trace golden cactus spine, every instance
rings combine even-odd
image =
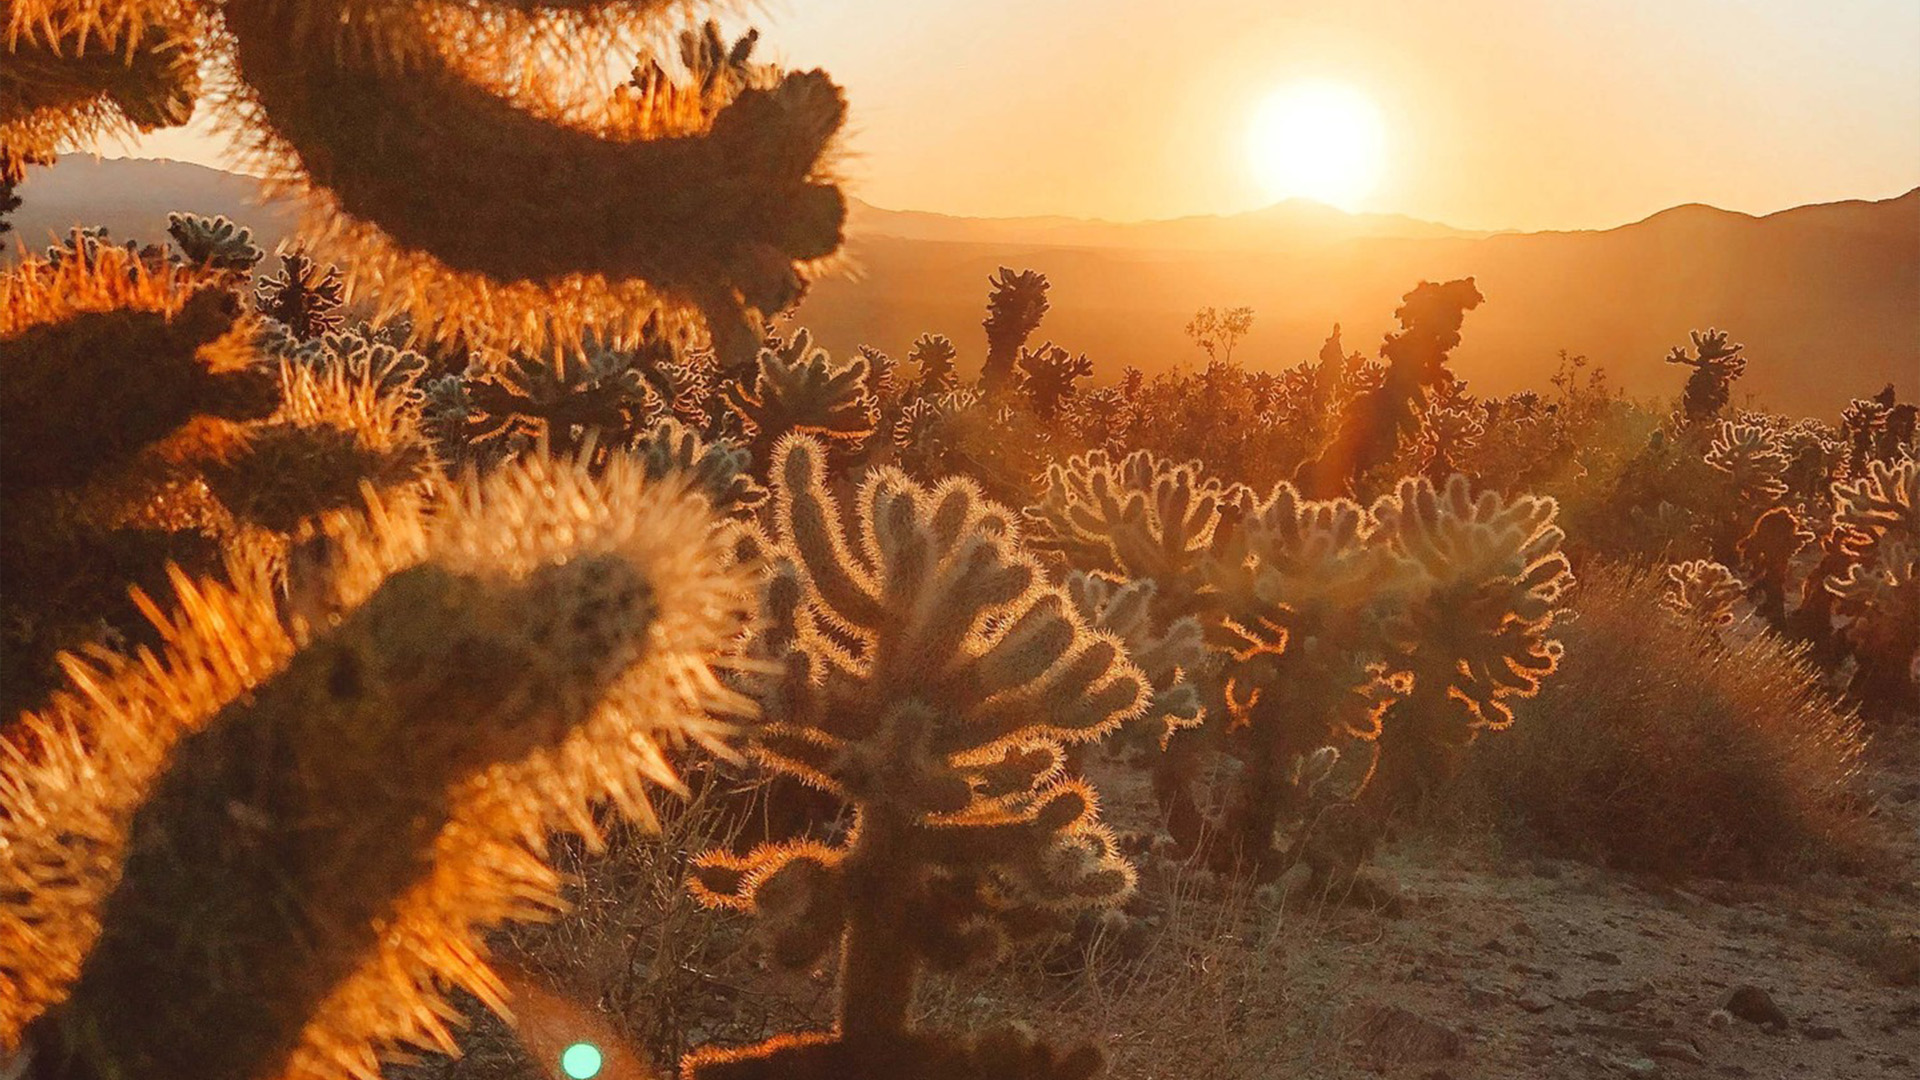
[[[1011,516],[960,480],[925,488],[890,468],[870,472],[845,517],[827,487],[823,447],[797,436],[782,442],[773,463],[775,554],[788,569],[772,579],[769,612],[778,619],[762,649],[787,668],[761,692],[772,722],[756,734],[757,753],[775,769],[793,773],[850,801],[858,816],[846,845],[791,844],[705,859],[695,889],[708,903],[757,913],[783,963],[808,967],[839,946],[839,1016],[832,1032],[783,1035],[753,1047],[699,1050],[682,1065],[688,1080],[862,1075],[995,1076],[1073,1080],[1099,1071],[1096,1051],[1059,1052],[1043,1041],[1006,1033],[971,1039],[916,1029],[909,1019],[923,968],[951,968],[993,954],[1007,936],[1061,914],[1118,900],[1130,887],[1132,874],[1095,818],[1092,791],[1058,776],[1063,745],[1098,738],[1145,706],[1149,684],[1112,639],[1091,633],[1018,548]]]
[[[498,1007],[501,998],[477,936],[487,925],[555,908],[558,882],[541,857],[549,828],[593,831],[590,803],[602,799],[647,820],[646,786],[672,783],[662,744],[715,731],[708,712],[741,707],[705,666],[739,629],[748,592],[707,506],[675,485],[647,485],[637,462],[619,459],[596,478],[582,466],[537,458],[465,485],[429,518],[403,505],[376,507],[372,525],[334,532],[330,588],[282,620],[269,574],[259,565],[235,567],[233,586],[180,581],[178,612],[159,616],[167,647],[127,661],[70,662],[75,686],[27,731],[42,753],[17,754],[7,777],[0,915],[0,1044],[30,1051],[46,1075],[81,1077],[377,1077],[379,1051],[407,1044],[451,1049],[441,987],[459,986]]]

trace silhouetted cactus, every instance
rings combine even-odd
[[[469,406],[469,438],[475,442],[502,441],[519,446],[542,442],[557,451],[574,454],[589,444],[620,448],[642,432],[649,421],[649,385],[638,363],[638,354],[589,334],[576,345],[561,347],[557,354],[515,349],[502,356],[484,358],[480,372],[464,382]]]
[[[809,967],[839,946],[839,1021],[830,1033],[780,1035],[755,1047],[697,1050],[682,1066],[688,1080],[862,1076],[1076,1080],[1098,1073],[1101,1055],[1091,1047],[1065,1054],[1030,1036],[997,1033],[968,1037],[919,1030],[912,1022],[916,986],[925,967],[950,968],[994,954],[1006,937],[1124,897],[1133,877],[1095,816],[1091,789],[1058,777],[1063,745],[1098,738],[1146,706],[1148,685],[1114,640],[1093,634],[1018,547],[1012,518],[964,480],[924,488],[889,468],[871,471],[845,514],[827,487],[823,446],[790,436],[774,455],[774,557],[784,562],[769,606],[786,672],[772,677],[763,697],[771,723],[757,732],[757,751],[770,765],[834,792],[856,806],[856,824],[845,846],[799,843],[760,848],[744,857],[710,854],[695,875],[697,893],[708,903],[757,913],[782,964]]]
[[[1690,331],[1693,348],[1691,353],[1684,347],[1676,345],[1666,358],[1666,363],[1683,365],[1693,368],[1682,394],[1681,415],[1688,424],[1699,424],[1715,418],[1731,399],[1731,383],[1743,373],[1747,360],[1742,354],[1743,345],[1731,343],[1726,332],[1711,328],[1704,332]]]
[[[1309,497],[1326,498],[1349,493],[1361,476],[1389,462],[1401,441],[1417,433],[1429,389],[1451,384],[1453,377],[1446,367],[1449,352],[1458,345],[1465,314],[1484,301],[1471,277],[1444,283],[1423,282],[1403,297],[1404,304],[1394,312],[1402,329],[1387,335],[1380,353],[1387,362],[1379,385],[1351,397],[1333,436],[1316,458],[1303,462],[1294,480]]]
[[[1761,515],[1737,547],[1741,565],[1752,577],[1751,592],[1758,612],[1777,632],[1788,633],[1786,599],[1795,556],[1817,539],[1813,533],[1803,528],[1799,517],[1789,507],[1777,506]]]
[[[299,340],[312,340],[336,329],[344,322],[344,314],[340,311],[345,295],[344,284],[338,268],[330,265],[323,267],[301,251],[283,254],[281,272],[260,282],[258,286],[258,309],[260,313],[281,323]]]
[[[761,349],[751,388],[734,382],[725,388],[728,406],[747,426],[754,460],[768,461],[775,446],[789,433],[812,434],[845,446],[854,445],[872,435],[876,425],[875,402],[869,388],[870,367],[863,356],[836,363],[824,349],[813,348],[811,334],[802,327],[786,342],[778,342]]]
[[[1054,424],[1058,419],[1065,403],[1076,391],[1076,381],[1093,375],[1093,363],[1085,354],[1075,355],[1049,342],[1034,350],[1021,349],[1018,365],[1024,376],[1022,386],[1033,411],[1043,424]]]
[[[592,829],[591,802],[605,800],[645,820],[647,785],[671,782],[659,743],[712,732],[706,709],[736,707],[705,665],[739,629],[746,592],[706,506],[673,485],[647,485],[636,462],[617,460],[595,478],[583,466],[536,459],[466,485],[427,517],[398,502],[330,535],[335,553],[326,591],[281,618],[271,577],[258,562],[236,565],[232,587],[177,579],[179,609],[159,619],[168,644],[158,656],[73,662],[74,687],[26,729],[37,751],[8,747],[12,766],[0,779],[10,811],[0,822],[0,1045],[29,1045],[39,1076],[81,1078],[377,1077],[376,1052],[402,1043],[449,1047],[443,986],[496,998],[478,935],[490,924],[555,907],[559,880],[541,861],[548,828]]]
[[[927,397],[954,390],[959,384],[956,363],[957,349],[945,335],[923,334],[915,340],[907,356],[907,361],[915,366],[917,377],[914,390],[915,397]]]
[[[990,399],[1012,388],[1018,373],[1016,367],[1021,350],[1043,319],[1050,305],[1046,295],[1051,285],[1044,274],[1031,269],[1018,272],[1003,266],[989,281],[988,315],[983,323],[988,341],[988,350],[981,377],[981,389]]]

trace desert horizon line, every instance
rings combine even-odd
[[[1469,226],[1394,210],[1372,209],[1348,209],[1306,196],[1294,196],[1237,211],[1173,214],[1157,217],[1122,218],[1053,213],[970,214],[934,208],[885,205],[863,197],[855,189],[848,192],[849,198],[865,207],[885,213],[932,216],[960,221],[1020,223],[1031,222],[1054,222],[1122,227],[1252,217],[1287,207],[1308,206],[1350,219],[1398,219],[1414,224],[1479,236],[1604,232],[1635,225],[1668,212],[1696,207],[1757,220],[1805,208],[1853,203],[1871,204],[1897,201],[1920,192],[1920,177],[1916,177],[1906,188],[1882,194],[1860,194],[1799,202],[1759,211],[1734,208],[1703,200],[1686,200],[1649,210],[1635,217],[1607,224],[1531,228],[1512,226],[1486,228]],[[235,176],[251,176],[244,171],[182,158],[128,154],[75,153],[63,157],[110,161],[145,161],[188,166]]]

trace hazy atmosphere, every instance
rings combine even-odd
[[[1482,230],[1608,228],[1687,201],[1758,214],[1810,202],[1901,195],[1920,175],[1920,6],[1904,0],[1470,0],[1444,4],[1367,0],[1337,4],[1260,0],[970,0],[817,0],[768,0],[762,18],[727,20],[763,28],[769,59],[831,71],[852,100],[843,170],[853,193],[875,205],[973,216],[1064,215],[1126,221],[1245,211],[1283,198],[1249,164],[1248,134],[1266,99],[1303,83],[1339,84],[1368,99],[1379,112],[1384,146],[1376,184],[1343,205]],[[199,125],[136,139],[130,152],[217,165],[221,141]]]
[[[0,1080],[1908,1080],[1920,1061],[1920,3],[1890,2],[891,0],[0,0]]]

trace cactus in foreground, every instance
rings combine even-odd
[[[340,309],[345,301],[345,287],[338,267],[322,266],[304,253],[296,251],[283,254],[280,274],[262,279],[257,288],[259,313],[283,325],[299,340],[312,340],[338,329],[345,319]]]
[[[1390,810],[1454,771],[1460,752],[1484,730],[1499,730],[1514,723],[1511,701],[1531,697],[1557,666],[1563,649],[1549,634],[1573,581],[1553,498],[1524,495],[1508,498],[1490,490],[1474,496],[1465,477],[1456,475],[1440,490],[1423,478],[1402,480],[1395,493],[1378,500],[1372,509],[1382,541],[1425,573],[1403,617],[1389,631],[1414,679],[1412,693],[1388,709],[1381,719],[1379,770],[1365,794],[1377,810]]]
[[[1144,708],[1148,683],[1112,639],[1091,633],[1019,548],[1011,517],[964,480],[924,488],[889,467],[869,473],[846,516],[827,490],[823,447],[795,436],[782,442],[774,458],[775,528],[771,553],[789,568],[770,585],[785,675],[772,678],[756,751],[768,764],[839,795],[857,808],[854,830],[844,846],[795,843],[705,857],[695,875],[696,892],[706,903],[757,913],[781,963],[806,968],[839,947],[839,1015],[832,1032],[783,1034],[754,1047],[698,1050],[682,1064],[688,1080],[910,1076],[959,1080],[1077,1080],[1099,1072],[1101,1057],[1092,1047],[1065,1053],[1018,1031],[964,1037],[916,1029],[911,1020],[920,973],[991,956],[1006,938],[1125,896],[1132,876],[1095,814],[1092,790],[1060,777],[1063,745],[1098,738]]]
[[[180,4],[139,4],[104,10],[98,1],[54,3],[47,0],[13,0],[0,14],[0,59],[0,153],[45,158],[64,146],[101,137],[180,125],[189,119],[199,87],[198,59],[192,38],[191,19]]]
[[[636,462],[620,458],[595,478],[582,466],[535,458],[469,483],[427,516],[402,503],[376,507],[370,523],[337,527],[329,586],[282,614],[272,576],[261,562],[235,566],[231,586],[177,578],[178,609],[157,619],[166,647],[131,659],[69,660],[74,684],[10,746],[0,795],[0,1046],[30,1053],[39,1077],[255,1080],[266,1075],[377,1078],[377,1052],[404,1043],[450,1050],[448,985],[501,1004],[478,936],[487,925],[555,908],[559,881],[541,858],[549,828],[592,831],[593,803],[603,799],[646,821],[646,786],[673,782],[660,743],[713,732],[709,709],[738,707],[705,665],[739,630],[747,591],[707,508],[674,485],[647,485]]]
[[[1242,764],[1231,802],[1214,828],[1219,837],[1214,862],[1266,879],[1285,869],[1287,861],[1274,847],[1275,831],[1285,817],[1305,811],[1303,762],[1319,751],[1342,753],[1377,738],[1385,709],[1409,694],[1409,679],[1389,644],[1389,626],[1426,584],[1420,566],[1376,537],[1369,512],[1349,500],[1303,500],[1291,484],[1281,483],[1262,501],[1243,491],[1230,509],[1205,563],[1209,590],[1224,616],[1214,636],[1224,655],[1215,736]]]
[[[13,0],[0,55],[0,143],[27,153],[136,127],[184,122],[200,66],[221,85],[209,98],[215,121],[236,135],[271,183],[306,197],[305,239],[326,258],[354,268],[353,290],[414,311],[423,337],[506,337],[536,348],[573,340],[590,325],[626,341],[655,313],[701,313],[718,343],[757,339],[743,328],[799,299],[811,264],[840,247],[846,205],[838,189],[823,178],[826,154],[846,115],[840,91],[822,72],[789,73],[747,62],[738,45],[711,64],[687,58],[685,93],[619,96],[604,75],[606,53],[656,35],[667,5],[603,0],[454,4],[349,0],[176,0],[122,5],[93,0]],[[549,77],[524,79],[522,65],[536,54]]]

